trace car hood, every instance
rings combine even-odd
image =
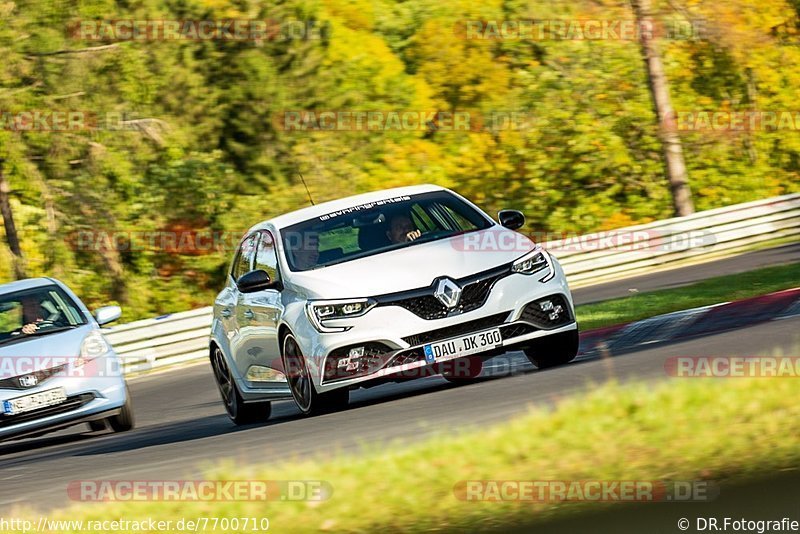
[[[436,278],[446,276],[456,279],[468,276],[512,262],[534,248],[534,243],[522,234],[497,226],[427,243],[422,243],[353,260],[311,271],[292,273],[290,282],[298,291],[306,294],[308,298],[338,299],[342,298],[365,297],[430,286]]]
[[[74,329],[47,335],[31,337],[24,340],[0,345],[0,358],[4,366],[11,364],[23,367],[27,372],[51,368],[54,360],[60,359],[60,363],[64,363],[65,358],[74,358],[79,356],[82,341],[89,332],[93,329],[93,325],[87,324]],[[0,378],[5,378],[8,373],[4,370],[0,370]]]

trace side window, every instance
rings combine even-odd
[[[459,230],[470,230],[475,229],[475,225],[468,220],[449,206],[443,204],[442,207],[443,212],[445,212],[451,221],[455,222],[455,227],[452,229]]]
[[[255,249],[257,234],[253,234],[245,239],[240,246],[233,264],[231,272],[231,275],[236,281],[243,275],[252,270],[251,267]]]
[[[261,269],[267,272],[273,281],[278,280],[279,276],[277,268],[277,256],[274,239],[271,233],[267,231],[261,231],[257,252],[255,258],[255,263],[254,270]]]
[[[411,211],[413,221],[417,228],[427,233],[436,229],[436,225],[422,206],[419,204],[415,204]]]

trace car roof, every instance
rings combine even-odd
[[[0,294],[10,293],[12,292],[46,286],[49,285],[58,285],[57,281],[53,279],[45,277],[38,277],[36,278],[32,278],[20,280],[0,285]]]
[[[330,201],[293,211],[262,222],[253,226],[247,233],[264,228],[270,224],[279,229],[340,210],[360,205],[396,197],[438,191],[446,191],[443,187],[430,184],[410,186],[380,190]]]

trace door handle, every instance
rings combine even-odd
[[[223,308],[222,310],[221,308],[220,314],[223,318],[227,318],[231,316],[231,310],[228,308]]]
[[[243,314],[246,319],[254,319],[255,315],[253,311],[251,309],[247,309]]]

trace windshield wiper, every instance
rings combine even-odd
[[[67,325],[69,326],[51,327],[46,327],[29,334],[23,334],[18,338],[23,338],[39,336],[74,329],[78,327],[78,325]]]
[[[4,339],[0,340],[0,346],[20,342],[32,337],[35,337],[45,335],[52,333],[56,333],[77,328],[81,325],[71,325],[69,326],[65,326],[53,328],[49,328],[42,330],[37,330],[36,332],[29,334],[25,334],[20,332]]]

